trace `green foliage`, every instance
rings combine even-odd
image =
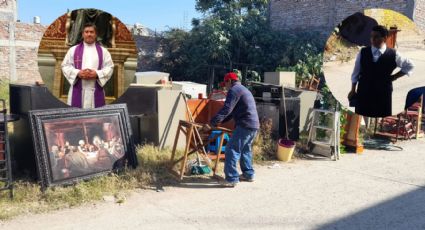
[[[341,108],[340,119],[340,153],[346,153],[346,148],[343,144],[344,140],[344,137],[346,133],[345,126],[347,125],[348,119],[347,121],[347,116],[350,111],[347,109],[343,107]]]
[[[171,73],[171,77],[176,80],[189,80],[201,83],[207,83],[212,73],[212,67],[215,71],[215,84],[220,81],[223,74],[236,68],[241,70],[243,76],[249,80],[259,81],[264,71],[273,71],[279,66],[286,68],[293,66],[302,77],[306,77],[306,69],[312,70],[314,74],[319,73],[317,65],[308,66],[312,63],[319,63],[321,59],[320,44],[316,34],[304,33],[298,34],[273,30],[268,20],[268,0],[197,0],[196,9],[204,14],[203,19],[192,19],[193,28],[188,32],[176,29],[171,29],[165,33],[162,45],[164,54],[160,64],[163,70]],[[297,62],[301,59],[305,62]]]
[[[9,105],[9,81],[6,79],[4,79],[0,78],[0,99],[4,99],[6,103],[6,106],[8,109]]]
[[[185,43],[191,34],[183,30],[179,29],[172,29],[165,32],[162,41],[161,39],[163,55],[160,60],[160,64],[163,71],[170,73],[174,80],[179,80],[184,77],[185,73],[185,68],[175,68],[181,66],[187,66],[187,57]]]
[[[291,71],[296,72],[296,84],[298,85],[301,80],[309,80],[312,76],[316,76],[323,80],[322,62],[323,64],[323,56],[318,47],[318,44],[312,44],[313,38],[310,38],[308,34],[300,34],[296,37],[300,38],[293,41],[288,41],[291,45],[291,49],[286,51],[286,53],[288,56],[287,64],[291,66],[287,67],[283,67],[279,66],[276,71]],[[294,65],[292,62],[292,60],[298,60]]]

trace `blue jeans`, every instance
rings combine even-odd
[[[242,173],[245,178],[250,179],[254,177],[254,170],[252,164],[252,144],[258,130],[252,129],[248,129],[241,127],[236,127],[232,134],[232,136],[226,146],[225,157],[225,165],[224,169],[226,181],[231,182],[239,182],[239,174],[237,168],[237,164],[240,159],[240,166]]]

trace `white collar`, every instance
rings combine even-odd
[[[384,54],[387,48],[386,44],[385,44],[380,48],[379,49],[373,46],[371,46],[372,53],[375,53],[377,49],[378,50],[380,50],[378,51],[382,54]]]
[[[95,46],[95,42],[91,44],[84,42],[83,41],[85,47],[86,46],[91,47]]]

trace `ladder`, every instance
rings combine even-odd
[[[2,106],[0,109],[0,191],[9,190],[9,194],[10,198],[13,198],[13,191],[12,174],[11,165],[10,152],[8,132],[7,125],[7,111],[5,101],[2,99],[0,99],[0,105]]]
[[[310,153],[314,155],[318,155],[328,157],[334,160],[339,160],[340,154],[340,119],[340,112],[320,109],[313,109],[313,116],[312,121],[310,126],[310,130],[308,140],[308,149]]]

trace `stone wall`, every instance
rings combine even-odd
[[[425,29],[425,0],[270,0],[270,19],[272,27],[279,30],[311,30],[321,32],[325,34],[329,34],[335,26],[347,17],[357,12],[362,12],[366,9],[371,8],[383,8],[397,11],[416,21],[421,29]]]

